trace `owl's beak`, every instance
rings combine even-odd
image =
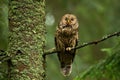
[[[70,24],[71,23],[69,19],[67,20],[67,24]]]

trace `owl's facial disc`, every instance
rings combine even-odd
[[[62,29],[76,29],[76,26],[73,25],[77,24],[77,21],[76,16],[75,16],[71,14],[65,14],[62,18],[60,22],[59,27]]]
[[[71,25],[72,20],[71,19],[66,17],[65,20],[66,24],[65,22],[66,25]]]
[[[72,28],[71,24],[71,20],[70,19],[66,17],[64,22],[62,23],[64,24],[63,27],[64,28]]]

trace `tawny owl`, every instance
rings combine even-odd
[[[69,76],[72,70],[72,65],[75,55],[76,50],[75,49],[71,49],[73,48],[77,45],[78,37],[78,26],[79,26],[76,16],[72,14],[65,14],[62,18],[56,30],[55,37],[55,45],[58,52],[58,56],[61,66],[61,71],[64,76]]]

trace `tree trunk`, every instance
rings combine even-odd
[[[45,78],[44,70],[43,65],[43,57],[42,59],[43,50],[45,43],[45,24],[44,26],[45,18],[45,0],[12,0],[10,1],[9,12],[9,17],[10,35],[10,40],[8,54],[11,56],[15,56],[10,60],[8,62],[8,75],[10,80],[44,80]]]

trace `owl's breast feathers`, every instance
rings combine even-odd
[[[79,30],[77,29],[73,29],[70,27],[64,27],[66,28],[58,29],[57,28],[57,32],[58,36],[65,37],[71,37],[75,35],[77,34],[75,33]]]
[[[78,36],[78,29],[74,29],[74,30],[68,27],[67,28],[61,29],[58,28],[56,32],[57,40],[58,38],[60,42],[61,40],[61,43],[65,46],[60,48],[62,48],[62,49],[66,47],[73,47],[74,45],[74,48],[77,44]]]

